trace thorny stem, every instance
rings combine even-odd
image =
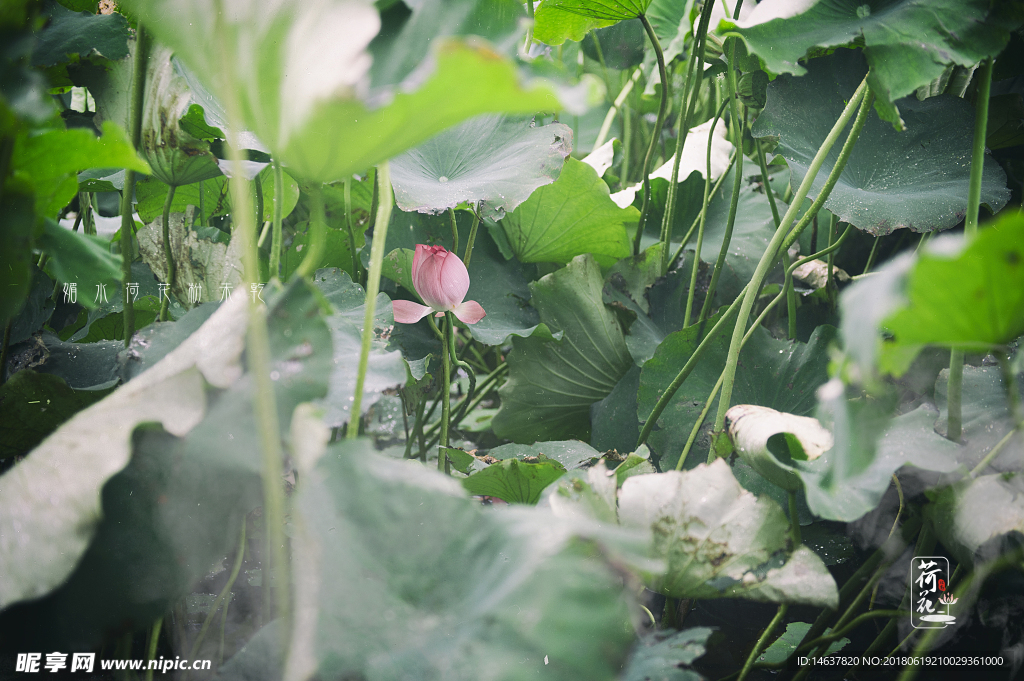
[[[617,113],[622,106],[635,84],[642,74],[642,69],[637,67],[616,98],[605,117],[594,145],[597,148],[603,145]]]
[[[724,171],[720,176],[711,189],[710,193],[704,201],[701,209],[684,236],[678,248],[669,260],[670,264],[676,262],[682,254],[685,247],[707,212],[710,201],[714,199],[724,180],[735,164],[738,152],[734,151]]]
[[[472,254],[479,225],[481,220],[480,213],[482,207],[478,202],[473,209],[474,219],[468,237],[463,258],[463,262],[468,268]]]
[[[979,217],[981,186],[983,172],[989,101],[993,66],[993,58],[984,61],[980,71],[979,87],[976,96],[976,112],[970,176],[968,191],[968,202],[965,220],[964,232],[967,239],[972,239],[977,235]],[[964,354],[962,350],[953,348],[950,355],[949,376],[947,394],[947,409],[948,413],[947,438],[955,442],[959,442],[962,434],[962,387]]]
[[[162,213],[162,228],[163,248],[165,257],[168,289],[161,301],[161,306],[159,316],[159,321],[167,321],[169,305],[169,292],[174,288],[176,276],[176,269],[170,235],[169,222],[169,214],[176,188],[174,185],[169,185]]]
[[[688,64],[686,79],[680,99],[680,108],[677,127],[677,139],[670,182],[668,188],[666,207],[661,226],[661,241],[663,245],[661,270],[662,274],[666,272],[671,261],[668,259],[672,228],[674,224],[678,186],[678,177],[682,153],[689,130],[693,113],[703,79],[704,47],[711,10],[710,3],[706,3],[702,9],[701,20],[693,44],[694,49]]]
[[[356,249],[354,229],[352,222],[351,189],[351,183],[352,179],[349,175],[344,182],[344,207],[346,215],[346,225],[349,250],[350,256],[352,260],[352,277],[355,282],[359,282],[359,261]]]
[[[275,158],[273,162],[273,168],[275,185],[274,190],[274,206],[271,249],[270,254],[270,276],[274,278],[280,278],[280,264],[283,247],[283,235],[282,231],[284,195],[283,180],[283,172],[280,162]]]
[[[295,272],[295,276],[302,279],[308,279],[313,276],[322,259],[326,248],[327,229],[321,182],[310,183],[307,191],[310,201],[310,211],[308,232],[309,236],[308,249],[305,256]]]
[[[650,207],[651,189],[649,176],[652,162],[660,137],[662,127],[665,118],[669,93],[669,86],[663,52],[653,28],[644,14],[640,14],[639,17],[655,50],[662,87],[658,115],[645,158],[643,168],[643,185],[644,193],[640,217],[634,242],[633,252],[635,256],[639,254],[640,239],[644,230],[646,218]]]
[[[128,292],[127,285],[131,280],[131,266],[134,259],[133,234],[134,230],[134,221],[132,209],[136,179],[136,171],[126,169],[121,201],[121,210],[120,245],[122,256],[121,265],[123,300],[124,344],[128,348],[135,331],[135,312],[132,298]],[[138,149],[140,145],[145,76],[149,45],[149,37],[141,21],[137,26],[137,33],[130,90],[129,133],[133,148]]]
[[[741,345],[749,316],[761,285],[791,225],[827,155],[861,104],[860,111],[832,173],[837,181],[845,162],[842,154],[851,149],[867,119],[867,112],[870,107],[861,105],[868,92],[867,78],[865,77],[814,157],[802,182],[780,225],[760,260],[746,289],[742,305],[734,329],[724,373],[724,381],[714,428],[717,433],[724,427],[725,414],[731,405],[732,393]],[[818,199],[827,196],[827,184]]]
[[[285,521],[285,503],[283,475],[284,462],[274,386],[270,376],[271,358],[266,306],[254,295],[251,303],[247,349],[247,364],[254,383],[254,414],[259,431],[262,454],[262,478],[266,534],[269,551],[263,569],[265,589],[270,589],[272,569],[276,572],[279,586],[273,590],[277,616],[282,619],[281,642],[286,650],[290,638],[291,616],[291,584],[284,529]],[[236,131],[244,129],[241,120],[241,105],[235,92],[230,91],[224,102],[227,112],[229,157],[233,167],[230,183],[234,230],[241,237],[245,279],[250,285],[259,283],[259,265],[254,218],[242,166],[243,158]],[[232,80],[234,63],[226,51],[226,44],[221,44],[220,65],[228,82]],[[215,23],[220,24],[224,19],[222,0],[215,2]],[[215,29],[223,31],[224,27],[216,24]]]
[[[739,104],[736,88],[735,69],[730,65],[727,80],[732,121],[731,127],[735,135],[734,145],[738,151],[736,162],[736,166],[733,170],[733,189],[725,232],[720,250],[706,295],[700,318],[704,319],[709,312],[719,279],[724,268],[725,261],[731,241],[742,183],[744,154],[742,155],[744,119],[740,114]],[[708,161],[710,166],[710,146],[714,135],[709,135],[709,142]],[[735,38],[732,46],[735,53]]]
[[[383,261],[385,253],[385,243],[393,206],[393,198],[388,161],[378,164],[376,176],[379,195],[379,203],[376,211],[371,250],[370,265],[367,277],[365,307],[359,363],[351,411],[346,433],[347,439],[355,439],[358,435],[362,399],[372,340],[376,301],[379,289]]]
[[[764,647],[767,641],[776,628],[783,620],[788,610],[788,604],[784,603],[779,606],[775,616],[761,635],[748,656],[740,673],[737,681],[744,681],[751,670],[751,668],[760,652]]]

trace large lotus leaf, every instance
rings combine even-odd
[[[12,345],[27,339],[41,327],[51,316],[57,302],[51,298],[53,290],[53,281],[32,263],[28,263],[28,268],[31,279],[31,286],[21,311],[11,319],[11,328],[8,344]],[[9,262],[15,260],[14,248],[3,251]],[[19,227],[11,224],[13,221],[9,216],[6,223],[6,229],[13,232]],[[0,287],[9,281],[0,277]],[[0,320],[4,317],[0,313]]]
[[[515,45],[522,30],[521,23],[526,14],[524,6],[515,0],[420,0],[406,3],[394,3],[389,7],[382,6],[381,31],[368,47],[373,60],[369,75],[374,90],[397,85],[409,78],[427,55],[431,42],[436,38],[461,35],[471,35],[481,37],[502,48],[509,48]]]
[[[538,442],[529,445],[517,444],[513,443],[499,446],[487,452],[488,455],[500,460],[515,458],[538,457],[543,456],[559,463],[567,470],[573,470],[579,468],[592,460],[600,457],[600,453],[592,447],[577,440]]]
[[[985,562],[1020,544],[1020,535],[1024,533],[1024,479],[1018,471],[996,475],[984,475],[944,489],[937,493],[932,503],[926,507],[926,512],[944,546],[951,551],[958,560],[970,564]]]
[[[0,198],[0,209],[4,216],[4,229],[0,231],[0,252],[4,253],[5,267],[0,268],[0,321],[6,325],[21,310],[30,291],[33,280],[33,235],[37,221],[33,206],[34,202],[31,191],[17,192],[8,184],[5,192]]]
[[[621,579],[591,542],[576,542],[572,525],[545,512],[523,508],[488,511],[466,498],[458,483],[415,464],[386,460],[374,454],[368,441],[332,446],[302,479],[294,500],[295,623],[284,679],[367,677],[384,681],[413,677],[426,680],[615,679],[633,638],[621,588]]]
[[[703,677],[690,667],[693,661],[704,654],[706,641],[714,631],[707,627],[696,627],[680,631],[655,631],[637,641],[631,654],[630,659],[621,677],[621,681],[701,681]]]
[[[564,108],[549,83],[522,84],[513,64],[482,43],[443,38],[434,40],[421,77],[400,92],[374,92],[371,104],[357,98],[365,90],[372,59],[366,48],[381,28],[380,18],[373,5],[355,0],[288,0],[271,6],[252,0],[236,4],[230,13],[218,14],[211,0],[136,0],[131,5],[162,42],[171,47],[220,101],[239,101],[242,120],[298,176],[308,181],[336,181],[397,155],[446,128],[474,115],[490,112],[529,113]]]
[[[804,622],[791,622],[786,626],[786,631],[773,642],[759,657],[759,661],[771,664],[782,664],[792,655],[802,643],[812,625]],[[850,643],[849,639],[844,637],[829,644],[824,655],[830,655],[841,650]]]
[[[879,1],[846,0],[794,3],[787,0],[769,0],[758,4],[746,21],[723,20],[718,26],[718,31],[740,35],[770,72],[802,75],[813,68],[812,63],[806,69],[798,62],[816,48],[829,48],[855,43],[862,44],[871,72],[869,82],[878,99],[876,107],[887,121],[899,125],[901,113],[909,124],[908,101],[896,102],[941,75],[948,63],[969,67],[1001,51],[1015,22],[987,0],[937,0],[922,4],[913,0]]]
[[[886,491],[891,485],[891,476],[901,468],[908,465],[924,470],[948,473],[958,468],[959,447],[934,431],[937,410],[929,405],[922,405],[913,411],[891,419],[862,404],[864,399],[848,401],[842,394],[825,398],[817,416],[823,419],[832,418],[830,425],[836,445],[812,461],[798,461],[788,451],[772,450],[776,468],[795,479],[804,491],[809,509],[820,518],[851,523],[877,507]],[[780,434],[791,432],[785,428],[780,428]]]
[[[620,208],[610,199],[608,187],[589,164],[568,158],[559,177],[553,184],[538,189],[514,211],[503,218],[501,224],[508,242],[517,258],[524,263],[543,262],[566,263],[582,253],[590,253],[601,265],[610,265],[629,254],[630,246],[626,228],[639,221],[639,211],[632,208]]]
[[[551,7],[588,17],[614,21],[636,18],[645,13],[647,9],[651,4],[651,0],[602,0],[598,2],[593,2],[589,0],[545,0]]]
[[[46,12],[52,18],[47,27],[36,35],[32,56],[33,65],[50,66],[67,61],[72,61],[75,57],[86,58],[96,56],[115,61],[127,55],[130,35],[126,18],[119,13],[103,14],[70,11],[54,2],[48,4]]]
[[[210,143],[194,137],[182,128],[179,121],[186,113],[191,102],[191,94],[184,79],[175,72],[171,59],[171,49],[157,45],[150,54],[147,68],[141,134],[141,152],[152,168],[152,175],[162,182],[175,187],[213,178],[221,174],[216,158],[210,150]]]
[[[774,339],[766,329],[759,328],[740,354],[740,363],[745,369],[737,374],[732,400],[735,404],[755,404],[802,416],[811,414],[816,406],[815,390],[827,380],[828,347],[837,334],[833,327],[823,326],[817,328],[807,343]],[[687,379],[669,402],[649,440],[652,450],[661,457],[660,464],[662,470],[673,467],[724,366],[729,344],[729,333],[719,333]],[[684,366],[699,342],[700,324],[667,336],[651,359],[643,367],[638,395],[638,418],[645,422],[665,389]],[[717,319],[713,318],[704,323],[707,330]]]
[[[101,238],[64,229],[51,219],[44,220],[43,233],[36,244],[51,256],[44,266],[44,271],[63,285],[58,294],[65,295],[64,302],[76,302],[89,309],[98,308],[97,293],[104,289],[95,287],[110,287],[107,291],[108,296],[117,294],[121,276],[119,259],[110,253],[108,243]],[[75,295],[66,287],[75,285]]]
[[[78,190],[77,173],[88,168],[125,168],[148,174],[150,169],[147,163],[136,153],[122,128],[109,121],[102,125],[102,137],[97,137],[86,128],[54,130],[33,136],[17,136],[10,164],[14,175],[35,189],[36,213],[48,217],[56,217],[57,213],[73,199]]]
[[[187,224],[185,213],[172,213],[169,217],[169,231],[172,255],[176,264],[175,283],[171,292],[179,302],[189,301],[190,306],[200,303],[217,301],[241,286],[243,279],[241,240],[236,234],[227,244],[200,237],[198,232]],[[157,218],[138,232],[140,255],[160,281],[167,282],[167,266],[163,240],[162,218]],[[191,297],[198,292],[198,298]]]
[[[962,444],[963,448],[957,459],[972,469],[998,443],[1014,428],[1015,419],[1008,400],[1007,390],[999,367],[964,365],[961,393]],[[1005,445],[997,457],[984,472],[1020,470],[1024,463],[1024,442],[1019,433]],[[947,432],[948,410],[949,371],[947,367],[940,372],[935,385],[935,400],[941,412],[935,427],[941,434]],[[1016,378],[1018,404],[1024,396],[1024,374],[1018,373]]]
[[[603,27],[612,24],[616,20],[599,19],[563,9],[548,0],[544,0],[535,8],[533,38],[537,41],[550,46],[560,46],[567,40],[580,42],[590,30]]]
[[[974,122],[973,108],[968,102],[947,94],[920,101],[913,97],[898,101],[907,126],[902,133],[878,118],[870,116],[835,187],[823,206],[843,220],[878,237],[901,227],[921,233],[947,229],[962,221],[966,212]],[[839,49],[835,54],[809,62],[807,74],[800,77],[782,75],[769,85],[767,104],[750,131],[753,136],[779,138],[779,152],[790,163],[792,186],[800,184],[812,159],[868,69],[860,52]],[[1004,206],[1010,197],[1004,172],[992,158],[985,158],[981,199],[994,213]],[[836,144],[822,165],[808,196],[817,197],[842,148]]]
[[[637,416],[637,393],[639,388],[640,368],[633,365],[605,398],[591,405],[590,413],[591,421],[591,445],[600,451],[616,450],[621,453],[630,451],[635,447],[640,431]],[[627,346],[631,337],[627,336]]]
[[[648,576],[649,587],[667,595],[683,598],[742,597],[759,601],[798,603],[835,608],[838,604],[838,592],[834,581],[820,558],[803,545],[791,552],[787,550],[789,522],[777,504],[769,499],[756,497],[741,486],[723,458],[709,465],[702,464],[689,471],[632,476],[624,482],[619,492],[619,520],[625,526],[649,528],[654,532],[654,553],[668,562],[666,574]]]
[[[585,36],[581,46],[586,56],[596,61],[603,61],[603,66],[609,69],[624,70],[643,64],[647,37],[640,19],[623,20],[606,28],[600,28]]]
[[[669,62],[684,51],[684,40],[692,31],[692,26],[690,20],[693,1],[689,0],[682,2],[671,0],[653,0],[646,11],[646,15],[660,42],[666,61]],[[713,10],[718,11],[722,4],[715,2]],[[712,27],[717,24],[711,23]]]
[[[529,120],[487,115],[476,117],[451,128],[392,160],[391,169],[396,201],[401,210],[438,213],[463,203],[482,203],[480,209],[485,217],[499,219],[525,201],[537,187],[552,183],[559,175],[564,159],[572,151],[572,128],[558,122],[536,128]]]
[[[566,267],[548,275],[531,285],[532,303],[550,329],[564,333],[561,340],[544,341],[539,338],[513,338],[513,350],[508,356],[509,378],[500,389],[501,406],[492,423],[495,434],[520,443],[528,443],[541,440],[590,439],[590,405],[606,397],[632,365],[621,328],[614,314],[602,303],[602,280],[598,264],[588,254],[574,258]]]
[[[545,488],[566,473],[565,469],[559,462],[537,457],[538,461],[526,462],[512,458],[497,462],[481,470],[474,472],[462,481],[463,486],[470,494],[496,497],[509,503],[536,504]]]
[[[241,373],[238,361],[244,345],[247,316],[245,301],[240,295],[219,309],[208,323],[155,366],[104,399],[77,413],[0,479],[0,607],[21,600],[38,597],[58,586],[69,576],[92,539],[101,518],[101,492],[106,481],[127,465],[131,452],[132,431],[141,422],[160,422],[169,433],[184,436],[202,420],[206,407],[204,381],[226,389]]]
[[[529,336],[536,333],[549,338],[550,332],[540,322],[537,311],[528,304],[531,295],[526,271],[518,261],[503,258],[486,229],[480,224],[469,265],[470,287],[465,299],[479,302],[487,314],[481,322],[467,326],[474,339],[487,345],[503,345],[510,335]],[[451,226],[448,216],[432,216],[395,210],[392,214],[392,219],[387,238],[388,255],[385,259],[383,275],[402,285],[410,294],[415,294],[411,281],[411,267],[415,246],[421,244],[451,246]],[[473,219],[467,211],[457,211],[456,215],[461,247],[466,244]],[[363,263],[368,263],[368,255]]]
[[[926,344],[949,346],[974,351],[988,351],[994,346],[1006,344],[1024,333],[1024,213],[1012,212],[998,222],[979,231],[977,238],[970,241],[956,240],[933,242],[921,252],[907,275],[904,292],[905,303],[883,321],[882,326],[893,336],[883,341],[880,362],[885,366],[895,364],[907,351]]]
[[[365,291],[357,284],[353,283],[347,274],[335,268],[317,270],[313,283],[324,293],[330,292],[329,298],[335,311],[325,319],[333,341],[333,367],[330,374],[328,393],[319,403],[324,407],[324,422],[331,427],[338,427],[349,421],[356,382],[358,362],[354,360],[360,353],[365,312]],[[384,294],[379,294],[376,303],[370,352],[364,382],[361,410],[363,414],[382,397],[382,390],[403,385],[407,378],[406,369],[400,352],[387,352],[388,339],[394,326],[391,300]]]

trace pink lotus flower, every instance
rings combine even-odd
[[[474,324],[480,321],[486,314],[481,305],[475,301],[463,301],[470,284],[467,268],[456,254],[448,251],[444,247],[417,244],[411,274],[413,286],[425,305],[403,300],[393,300],[394,320],[399,323],[415,323],[432,311],[436,311],[436,317],[441,317],[450,310],[458,319],[467,324]]]

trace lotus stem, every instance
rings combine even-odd
[[[845,164],[844,153],[847,159],[866,121],[870,103],[865,107],[861,102],[867,99],[868,85],[865,77],[816,154],[788,210],[765,252],[762,256],[746,289],[741,309],[735,325],[724,374],[724,382],[714,428],[715,432],[721,432],[724,425],[725,415],[731,405],[731,399],[740,350],[748,319],[761,285],[771,266],[780,247],[784,245],[787,231],[794,222],[796,215],[827,155],[860,105],[860,110],[838,160],[830,175],[837,181]],[[830,188],[827,184],[818,198],[823,202]],[[800,234],[795,230],[794,239]]]
[[[308,194],[310,202],[310,216],[308,233],[310,237],[307,253],[296,270],[295,275],[303,279],[308,279],[313,276],[323,257],[326,247],[326,220],[322,192],[322,184],[318,182],[311,184],[308,188]]]
[[[481,219],[480,213],[482,206],[478,203],[473,210],[474,218],[467,241],[463,258],[463,262],[468,268],[472,254],[475,242],[477,232]]]
[[[169,185],[162,213],[162,228],[163,248],[165,257],[168,289],[161,301],[161,306],[159,316],[159,321],[167,321],[169,308],[169,292],[175,287],[176,269],[170,235],[169,224],[169,214],[176,188],[174,185]]]
[[[367,277],[365,307],[360,354],[356,382],[346,434],[348,439],[355,439],[358,435],[362,400],[365,381],[373,335],[373,324],[382,268],[386,245],[386,239],[393,206],[393,198],[388,161],[383,161],[377,168],[376,177],[379,194],[379,202],[376,210],[369,271]]]
[[[352,262],[352,280],[357,283],[360,278],[359,274],[360,266],[356,249],[354,229],[352,222],[351,189],[351,183],[352,179],[350,175],[344,182],[344,207],[346,215],[346,224],[349,249]]]
[[[613,122],[618,111],[622,106],[637,81],[642,74],[642,69],[637,67],[624,86],[614,101],[606,115],[598,134],[594,147],[597,148],[604,144]],[[595,46],[600,46],[597,42],[595,35]]]
[[[134,231],[133,202],[136,179],[136,171],[127,168],[121,198],[121,209],[120,245],[122,257],[121,265],[123,300],[124,344],[128,348],[135,331],[135,312],[132,298],[127,289],[127,285],[132,279],[131,266],[134,258],[133,235]],[[140,145],[145,76],[149,46],[149,37],[142,23],[138,22],[136,32],[136,40],[130,89],[129,112],[129,133],[133,148],[137,150]]]
[[[662,88],[658,116],[645,157],[643,167],[643,189],[644,193],[640,217],[634,242],[633,251],[634,255],[639,255],[640,238],[644,231],[646,218],[649,210],[651,191],[649,174],[655,151],[658,144],[662,127],[665,119],[669,92],[669,86],[663,52],[658,39],[650,23],[644,14],[640,14],[638,18],[640,19],[654,48],[658,65]]]
[[[752,666],[771,635],[777,627],[783,620],[788,610],[788,604],[784,603],[779,606],[775,616],[761,635],[748,656],[741,671],[737,681],[744,681],[751,670]]]

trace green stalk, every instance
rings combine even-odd
[[[739,307],[741,302],[743,291],[735,300],[702,340],[686,363],[661,396],[647,419],[640,433],[637,443],[637,449],[645,442],[658,419],[678,389],[685,381],[714,339],[724,327],[726,322]]]
[[[737,681],[744,681],[751,670],[752,666],[771,635],[777,627],[784,619],[788,609],[788,604],[784,603],[779,606],[775,616],[764,631],[749,654],[739,675]]]
[[[162,233],[164,254],[166,262],[168,291],[161,300],[161,306],[159,316],[159,321],[168,321],[169,298],[168,293],[174,288],[176,276],[176,269],[171,242],[169,228],[169,214],[176,188],[174,185],[169,185],[163,209],[162,218]]]
[[[708,25],[711,13],[711,3],[704,4],[697,34],[694,38],[694,49],[689,60],[686,77],[686,83],[681,94],[676,147],[666,203],[666,208],[661,226],[662,260],[661,273],[666,273],[669,265],[669,248],[674,221],[678,188],[678,178],[681,156],[690,127],[693,113],[703,79],[704,65],[703,55]]]
[[[295,272],[295,276],[304,279],[308,279],[313,276],[323,257],[326,247],[327,230],[321,183],[312,183],[307,190],[310,202],[309,233],[311,237],[306,255]]]
[[[738,151],[734,176],[733,190],[725,233],[720,251],[706,295],[700,318],[702,320],[708,315],[721,274],[731,241],[742,183],[742,172],[744,156],[742,150],[744,119],[740,115],[738,98],[736,92],[736,84],[735,69],[730,66],[727,80],[732,120],[732,126],[735,136],[734,145]],[[733,57],[730,61],[735,62],[735,39],[733,39]],[[709,150],[708,157],[710,165],[710,143],[714,136],[709,136]]]
[[[795,548],[802,544],[802,539],[797,506],[797,497],[795,491],[790,490],[788,494],[788,504],[792,536]]]
[[[127,285],[131,280],[131,266],[134,259],[133,237],[134,229],[133,212],[132,208],[136,181],[136,171],[128,169],[125,173],[125,178],[121,199],[121,210],[120,245],[122,256],[121,269],[124,299],[123,303],[124,345],[128,348],[135,331],[135,312],[132,297],[128,294]],[[137,36],[133,61],[132,78],[130,88],[129,133],[133,148],[138,149],[140,145],[145,76],[149,46],[149,37],[140,21],[137,25]]]
[[[456,216],[453,208],[449,208],[448,211],[452,233],[452,247],[450,251],[457,254],[459,243],[459,237]]]
[[[650,23],[644,14],[640,14],[639,17],[655,50],[662,87],[658,116],[645,157],[643,167],[643,182],[644,194],[639,222],[633,248],[634,256],[639,254],[640,239],[643,232],[650,205],[651,189],[649,177],[655,151],[657,147],[666,114],[667,105],[669,94],[669,86],[663,52],[658,39]]]
[[[275,184],[274,193],[274,207],[271,250],[270,251],[270,277],[275,278],[280,278],[280,264],[283,247],[282,223],[283,219],[283,172],[280,162],[275,158],[273,162],[273,168]],[[346,191],[348,186],[346,183]]]
[[[13,317],[6,322],[4,329],[2,350],[0,350],[0,384],[6,381],[6,368],[9,351],[9,345],[13,321]]]
[[[827,273],[826,288],[831,305],[835,309],[835,303],[834,261],[835,255],[834,251],[829,253],[827,263]],[[828,237],[828,243],[831,247],[835,234],[838,218],[833,213],[829,218]]]
[[[614,101],[605,117],[594,145],[595,149],[604,144],[613,122],[618,112],[635,85],[642,73],[642,69],[637,67]],[[599,43],[595,39],[595,46]]]
[[[972,239],[977,235],[979,217],[981,186],[983,172],[985,144],[987,133],[987,123],[992,73],[994,60],[990,58],[982,64],[976,102],[976,112],[967,208],[964,231],[967,239]],[[948,417],[947,438],[955,442],[959,442],[962,434],[962,385],[964,354],[962,350],[951,349],[948,388]]]
[[[376,212],[371,250],[370,265],[367,278],[365,308],[360,355],[356,383],[346,435],[350,439],[356,438],[358,434],[363,392],[373,334],[373,322],[375,314],[376,299],[378,294],[387,233],[392,211],[394,197],[391,183],[388,161],[378,164],[376,177],[379,190],[379,201]]]
[[[450,347],[453,342],[452,335],[453,326],[451,312],[445,312],[445,324],[443,332],[445,339],[442,343],[442,367],[441,400],[442,412],[440,424],[440,448],[438,454],[438,471],[443,470],[446,474],[450,474],[450,464],[443,448],[449,446],[450,397],[451,381],[451,352]]]
[[[740,349],[747,322],[760,288],[791,225],[827,155],[866,96],[868,87],[865,77],[815,156],[791,204],[765,252],[762,256],[746,289],[742,305],[735,326],[725,367],[723,387],[714,428],[717,433],[724,427],[725,414],[731,405],[731,399]],[[844,146],[843,152],[851,151],[867,117],[867,107],[860,106],[861,110]],[[837,181],[846,160],[841,153],[833,172]],[[823,189],[819,197],[828,195]]]
[[[755,144],[758,162],[762,177],[762,180],[773,216],[773,221],[777,229],[781,221],[776,202],[774,192],[771,187],[764,148],[756,139]],[[788,339],[796,339],[796,298],[792,275],[789,271],[788,249],[783,254],[787,267],[787,276],[785,282],[785,289],[787,298]],[[812,233],[811,246],[811,251],[815,251],[816,239]]]
[[[790,257],[788,249],[782,252],[782,257],[786,267],[786,272],[783,291],[786,297],[787,303],[787,338],[791,340],[795,339],[797,335],[796,314],[796,301],[794,281],[793,276],[789,268],[790,264]]]
[[[255,220],[258,233],[263,229],[264,222],[263,218],[265,213],[264,206],[264,197],[261,177],[258,175],[254,178],[253,185],[255,196]]]
[[[356,245],[352,220],[351,195],[351,175],[344,180],[344,205],[346,216],[346,224],[349,249],[352,261],[352,278],[354,282],[359,282],[359,261],[356,249]]]
[[[699,217],[699,226],[686,302],[683,323],[683,328],[690,326],[691,313],[696,290],[696,283],[699,270],[703,239],[705,233],[707,209],[710,201],[711,159],[711,154],[714,138],[713,132],[723,112],[727,102],[723,102],[716,116],[712,121],[711,132],[706,149],[706,162],[704,192],[701,211]],[[705,298],[705,302],[702,309],[701,318],[708,307],[711,296]],[[723,241],[723,246],[727,251],[728,245],[728,238]],[[665,248],[666,257],[668,245],[666,243]]]
[[[189,659],[194,660],[197,653],[214,618],[233,587],[240,571],[244,556],[246,539],[246,518],[243,516],[238,548],[235,560],[229,578],[215,600],[190,650]]]
[[[711,189],[710,194],[704,202],[701,209],[684,236],[680,245],[669,260],[670,264],[678,260],[693,234],[706,214],[710,201],[714,199],[725,178],[729,173],[735,164],[738,152],[734,150],[727,165],[725,170],[715,183]]]
[[[163,622],[163,616],[156,620],[151,630],[147,648],[146,663],[146,668],[145,681],[152,681],[154,669],[149,666],[149,662],[155,659],[156,651]]]
[[[475,205],[473,210],[474,218],[467,241],[463,258],[464,263],[468,268],[471,258],[477,232],[481,220],[480,211],[482,206],[479,203]]]
[[[862,273],[864,274],[869,273],[875,262],[879,241],[880,243],[880,237],[875,237],[869,255],[868,259]]]
[[[274,386],[270,376],[271,356],[266,307],[255,295],[249,307],[250,314],[247,344],[247,366],[254,383],[254,412],[261,443],[265,527],[269,549],[263,568],[265,590],[270,588],[272,569],[276,570],[280,585],[274,591],[276,615],[282,619],[281,644],[287,651],[291,625],[291,583],[284,528],[285,522],[285,502],[283,474],[284,461]],[[252,205],[242,168],[243,158],[235,131],[242,130],[241,104],[235,91],[230,90],[224,102],[227,111],[229,159],[233,168],[230,184],[233,232],[240,237],[245,282],[251,285],[259,283],[260,270]],[[227,43],[223,43],[220,62],[227,82],[233,82],[233,60],[227,53]],[[214,2],[215,30],[224,32],[223,0]]]

